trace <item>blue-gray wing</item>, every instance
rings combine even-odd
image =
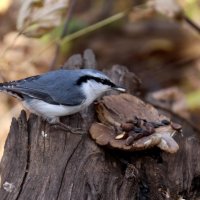
[[[59,105],[64,105],[73,106],[81,104],[85,99],[85,97],[78,86],[75,84],[78,78],[79,78],[77,74],[71,73],[73,71],[67,70],[57,70],[45,74],[31,77],[21,80],[14,82],[6,83],[0,86],[1,87],[8,91],[10,91],[22,96],[24,98],[34,98],[39,99],[51,104]]]

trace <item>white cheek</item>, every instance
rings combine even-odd
[[[103,95],[106,92],[110,90],[110,87],[102,84],[97,83],[94,81],[88,81],[88,82],[83,84],[82,87],[83,91],[85,94],[87,98],[86,97],[86,102],[85,102],[87,105],[91,103],[96,99]]]

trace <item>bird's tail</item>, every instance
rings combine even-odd
[[[0,83],[0,91],[6,91],[8,89],[7,85],[8,87],[8,83],[6,82],[4,83]]]
[[[0,83],[0,92],[6,92],[7,90],[4,84],[5,83]]]
[[[0,91],[3,91],[4,87],[3,89],[3,83],[0,83]]]
[[[11,83],[13,82],[6,82],[4,83],[0,83],[0,92],[4,92],[11,96],[15,97],[19,99],[22,99],[22,97],[20,96],[21,95],[12,90],[12,84]]]

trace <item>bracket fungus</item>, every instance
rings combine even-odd
[[[108,147],[121,150],[128,151],[137,151],[142,150],[156,146],[165,151],[170,153],[174,153],[180,148],[176,142],[173,138],[174,134],[181,131],[181,125],[172,122],[165,116],[160,114],[154,107],[149,104],[144,103],[143,101],[136,97],[129,94],[121,94],[117,95],[106,96],[100,101],[96,105],[96,110],[98,118],[100,122],[94,122],[90,129],[90,133],[91,137],[95,140],[97,144]]]

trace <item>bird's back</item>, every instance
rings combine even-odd
[[[13,92],[20,95],[25,99],[30,97],[32,98],[41,99],[46,102],[49,103],[57,105],[59,104],[66,105],[77,105],[81,103],[85,97],[83,93],[81,92],[79,87],[76,85],[76,81],[82,76],[83,72],[84,71],[78,70],[66,70],[60,69],[43,74],[16,81],[1,84],[0,86],[0,90],[3,90]]]

